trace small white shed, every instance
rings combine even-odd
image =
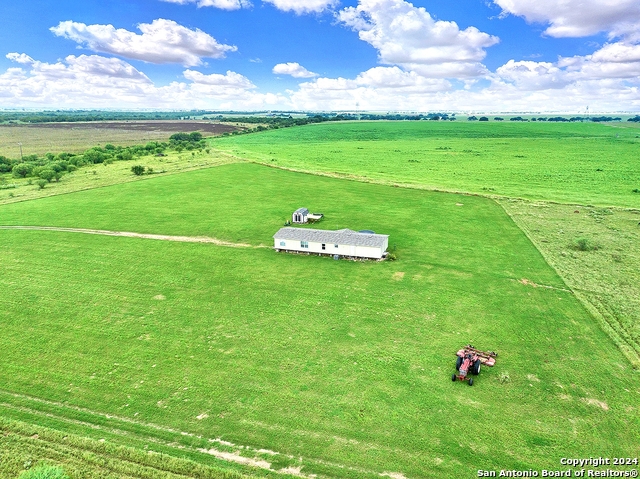
[[[342,256],[346,257],[379,259],[383,258],[388,246],[388,235],[375,234],[358,232],[347,229],[334,231],[303,228],[283,227],[274,236],[274,250],[279,251],[288,251]]]
[[[295,223],[303,224],[308,222],[309,209],[305,208],[299,208],[293,213],[292,218],[292,222]]]

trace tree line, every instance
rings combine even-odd
[[[0,123],[46,123],[69,122],[89,122],[112,121],[155,120],[171,120],[194,119],[203,115],[216,113],[215,112],[202,110],[171,112],[119,112],[86,110],[88,111],[54,111],[32,112],[12,112],[10,111],[0,112]]]
[[[197,119],[267,125],[266,128],[298,126],[329,121],[361,120],[414,121],[426,120],[439,121],[449,121],[457,119],[455,113],[440,112],[421,114],[412,114],[390,113],[385,114],[365,113],[304,113],[302,117],[299,112],[256,112],[251,115],[241,114],[243,112],[198,110],[167,112],[157,111],[153,112],[140,112],[85,110],[68,111],[62,110],[36,112],[10,111],[0,112],[0,123],[41,123],[74,122],[124,121],[165,120],[193,120]],[[620,117],[603,116],[543,117],[533,117],[529,119],[520,116],[510,117],[508,121],[544,121],[559,122],[582,121],[601,122],[622,121]],[[487,116],[480,117],[470,116],[468,120],[490,121]],[[626,121],[640,122],[640,114]],[[504,121],[504,117],[493,117],[493,121]]]
[[[57,154],[48,153],[42,156],[34,155],[27,155],[19,159],[11,159],[0,155],[0,173],[11,173],[16,178],[32,178],[47,181],[45,182],[59,181],[63,175],[85,166],[105,163],[109,164],[115,161],[129,161],[150,155],[163,156],[169,151],[207,151],[206,144],[201,133],[197,132],[190,133],[177,133],[171,136],[168,142],[149,142],[145,145],[138,145],[125,147],[108,144],[103,147],[97,146],[89,149],[80,154],[67,153],[65,152]]]
[[[576,116],[568,118],[559,116],[551,117],[538,117],[524,118],[520,116],[509,117],[509,121],[520,122],[526,122],[530,121],[534,122],[538,121],[545,122],[617,122],[622,121],[621,117],[600,116],[590,117],[592,116],[586,117]],[[484,116],[479,118],[473,115],[467,118],[468,121],[490,121],[488,117]],[[626,121],[640,122],[640,116],[637,116]],[[492,119],[495,121],[504,121],[505,118],[496,116]]]

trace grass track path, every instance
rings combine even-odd
[[[209,237],[197,236],[199,237],[149,234],[130,232],[75,228],[59,227],[37,226],[0,226],[0,229],[7,230],[27,230],[48,231],[67,232],[100,235],[139,238],[157,240],[182,242],[193,243],[207,243],[230,247],[243,248],[262,248],[267,247],[262,245],[254,246],[244,243],[237,243],[229,242]]]
[[[279,474],[284,478],[294,476],[310,478],[295,468],[273,469],[271,464],[264,459],[265,453],[270,456],[281,456],[283,453],[254,448],[250,446],[234,444],[219,438],[204,438],[207,442],[206,447],[181,444],[177,438],[181,436],[203,439],[203,436],[150,422],[141,421],[115,414],[103,412],[33,396],[0,389],[0,407],[15,411],[19,411],[56,420],[65,423],[83,426],[115,436],[134,438],[141,435],[141,430],[131,429],[131,425],[150,432],[143,439],[149,443],[182,451],[196,452],[212,456],[220,460],[254,468],[265,469]],[[313,463],[341,470],[347,470],[370,476],[380,475],[375,471],[322,460],[307,456],[298,458],[300,462]],[[176,437],[169,440],[153,433],[167,433]],[[1,396],[7,397],[19,403],[5,402]],[[81,413],[81,418],[73,418],[69,413]],[[100,419],[97,423],[91,421],[91,417]],[[284,454],[291,460],[296,457]],[[41,405],[40,409],[34,405]]]

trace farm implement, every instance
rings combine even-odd
[[[471,345],[467,345],[465,348],[461,349],[457,352],[456,369],[459,373],[451,375],[453,383],[457,380],[464,381],[468,381],[469,386],[473,386],[473,378],[468,376],[469,374],[478,375],[481,369],[481,365],[483,365],[491,367],[495,365],[496,358],[498,354],[492,351],[482,351],[475,348]]]

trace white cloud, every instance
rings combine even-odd
[[[0,95],[5,106],[38,106],[68,108],[184,108],[259,109],[286,102],[282,95],[255,93],[256,86],[247,78],[240,74],[229,71],[225,74],[214,74],[206,75],[193,70],[186,70],[183,75],[188,82],[174,82],[164,86],[157,86],[144,74],[123,60],[95,55],[67,56],[65,60],[51,64],[34,60],[25,54],[9,53],[6,58],[26,66],[22,68],[10,68],[0,76]]]
[[[40,62],[23,53],[10,53],[6,56],[19,66],[0,73],[0,97],[4,106],[76,108],[166,108],[247,109],[354,110],[358,103],[361,110],[450,111],[535,111],[577,112],[589,104],[592,111],[606,112],[623,110],[640,111],[640,46],[622,42],[608,43],[590,55],[561,58],[557,62],[509,61],[485,79],[464,81],[464,88],[457,82],[441,78],[433,78],[395,66],[380,66],[369,69],[352,78],[314,78],[283,94],[261,91],[250,79],[236,72],[205,74],[192,69],[185,69],[182,80],[165,85],[154,84],[145,74],[123,60],[95,55],[69,56],[62,61],[51,63]]]
[[[493,0],[495,4],[501,7],[504,14],[510,14],[523,17],[529,22],[549,23],[551,25],[546,29],[545,34],[555,37],[580,37],[592,35],[603,31],[608,33],[610,38],[619,37],[640,39],[638,35],[640,28],[640,2],[635,0]]]
[[[185,66],[197,66],[203,63],[202,58],[224,58],[226,53],[230,51],[236,51],[237,47],[218,43],[212,36],[198,29],[189,29],[171,20],[157,19],[150,24],[138,24],[141,35],[122,29],[117,29],[110,25],[90,25],[69,21],[62,22],[57,26],[49,29],[55,34],[72,40],[96,52],[116,54],[123,57],[157,64],[174,63],[179,63]]]
[[[416,71],[425,76],[440,78],[447,77],[473,77],[487,73],[486,68],[480,63],[486,55],[485,49],[498,43],[499,39],[472,27],[461,30],[455,22],[434,20],[426,10],[403,0],[359,0],[358,6],[345,8],[338,15],[338,20],[358,32],[360,39],[370,44],[378,50],[381,63],[401,66],[405,69]]]
[[[558,66],[548,62],[519,61],[509,60],[506,64],[498,68],[496,72],[497,78],[502,81],[517,85],[520,90],[527,91],[553,89],[563,88],[571,83],[571,79],[567,76],[566,71],[561,70]]]
[[[6,55],[7,56],[5,57],[14,62],[24,64],[31,64],[35,62],[31,57],[23,53],[22,54],[14,53],[10,53]]]
[[[357,102],[364,109],[386,109],[393,110],[405,108],[415,109],[419,105],[426,105],[430,100],[431,95],[437,92],[443,92],[451,89],[451,85],[447,80],[425,78],[414,72],[407,72],[395,67],[376,67],[359,74],[355,79],[335,78],[318,78],[312,82],[302,83],[297,91],[289,91],[294,108],[305,109],[334,110],[345,110],[354,109]]]
[[[296,62],[290,62],[288,63],[283,63],[275,65],[272,70],[273,74],[285,75],[289,75],[295,78],[311,78],[319,75],[308,70]]]
[[[288,92],[295,109],[354,110],[358,103],[360,109],[379,110],[434,111],[536,111],[577,112],[590,104],[592,111],[607,112],[625,110],[640,111],[640,46],[618,43],[606,45],[591,55],[561,58],[556,62],[517,61],[511,60],[489,75],[490,83],[467,81],[464,88],[456,87],[444,79],[427,78],[414,71],[404,71],[397,67],[376,67],[360,74],[355,78],[319,78],[311,82],[302,83],[297,90]]]
[[[213,7],[225,10],[235,10],[243,8],[248,8],[253,5],[247,0],[160,0],[169,3],[174,3],[183,5],[190,3],[196,3],[198,8],[203,7]]]
[[[620,42],[605,45],[591,55],[560,58],[556,63],[527,61],[510,61],[496,70],[496,78],[502,81],[510,83],[525,91],[563,88],[568,85],[599,80],[615,80],[640,85],[640,45],[631,45]]]
[[[590,58],[592,61],[601,62],[628,63],[633,62],[640,62],[640,45],[629,44],[622,42],[607,44],[602,48],[594,53]]]
[[[284,11],[291,11],[298,15],[310,13],[318,13],[336,6],[339,4],[339,0],[263,0],[264,3],[269,3],[273,5],[278,9]]]
[[[240,74],[231,71],[227,71],[226,75],[218,74],[212,74],[206,75],[196,71],[190,70],[186,70],[183,74],[185,78],[192,81],[194,84],[198,84],[229,88],[233,88],[241,90],[246,90],[255,89],[256,87],[248,78]]]

